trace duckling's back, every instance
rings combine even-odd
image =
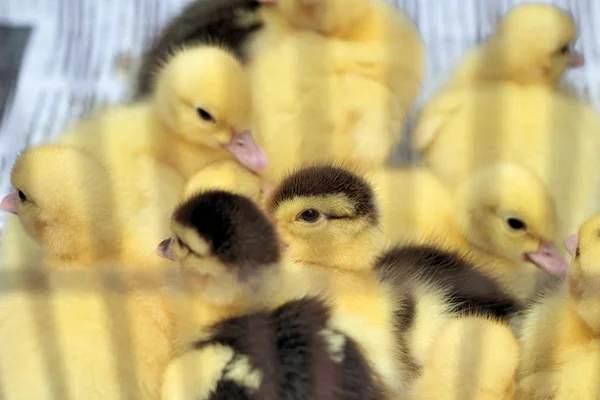
[[[268,313],[260,312],[224,321],[213,328],[213,333],[210,339],[194,343],[190,352],[208,352],[215,347],[225,347],[231,349],[233,357],[223,369],[218,381],[210,385],[216,388],[209,398],[239,398],[260,399],[271,398],[302,399],[329,399],[332,392],[342,399],[380,400],[385,397],[366,361],[355,342],[331,326],[329,311],[324,303],[315,298],[306,298],[286,303]]]

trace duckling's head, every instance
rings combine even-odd
[[[224,149],[229,152],[243,165],[257,172],[263,171],[267,165],[267,158],[263,150],[255,141],[250,131],[252,116],[251,93],[248,78],[242,66],[235,56],[220,47],[203,45],[178,50],[158,72],[154,102],[160,117],[174,133],[195,144]]]
[[[224,191],[214,190],[200,193],[191,197],[177,208],[174,212],[171,225],[173,237],[160,243],[157,249],[159,255],[177,261],[182,270],[188,273],[199,293],[208,300],[215,303],[230,304],[244,299],[261,288],[277,270],[280,257],[279,241],[274,228],[267,218],[249,198]]]
[[[571,297],[574,301],[578,314],[583,318],[586,323],[596,331],[600,330],[600,311],[598,308],[598,293],[600,293],[600,277],[598,260],[600,259],[600,214],[596,214],[581,225],[577,234],[568,236],[565,241],[565,247],[572,257],[572,262],[569,271],[568,285]]]
[[[471,243],[487,252],[503,257],[521,265],[528,264],[539,268],[555,276],[563,276],[569,267],[553,241],[556,233],[556,215],[555,206],[542,181],[521,167],[509,164],[500,164],[476,172],[461,188],[459,194],[459,219],[462,231]]]
[[[523,4],[512,9],[499,23],[496,31],[490,42],[493,50],[497,52],[501,59],[494,61],[501,63],[515,78],[527,83],[531,82],[544,83],[551,85],[557,82],[567,68],[578,67],[584,64],[584,57],[572,48],[577,38],[577,28],[571,15],[555,6],[547,4]]]
[[[11,173],[11,182],[16,191],[5,197],[0,207],[4,210],[17,214],[25,230],[51,253],[60,258],[71,259],[87,254],[99,252],[106,253],[112,249],[111,243],[119,242],[115,237],[116,222],[114,218],[114,208],[111,202],[111,183],[104,167],[94,158],[84,150],[62,145],[44,145],[23,152],[15,163]]]
[[[299,28],[304,29],[313,30],[326,35],[330,35],[335,33],[342,34],[358,21],[366,12],[371,5],[369,0],[279,0],[273,1],[285,17],[294,25]]]
[[[580,266],[583,264],[593,266],[595,266],[600,258],[600,214],[596,214],[585,222],[580,228],[577,234],[569,235],[565,240],[565,247],[569,253],[573,257],[572,264],[575,266]],[[573,268],[573,270],[582,269],[580,268]]]
[[[267,208],[277,223],[278,230],[283,240],[288,246],[287,251],[293,261],[319,266],[348,270],[370,268],[384,241],[384,237],[378,225],[378,212],[373,191],[368,183],[357,175],[344,168],[330,165],[314,165],[300,169],[288,176],[275,188],[268,201]]]

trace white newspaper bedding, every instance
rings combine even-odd
[[[127,96],[136,62],[144,47],[166,21],[186,4],[189,0],[1,0],[0,5],[0,24],[16,27],[31,26],[32,33],[24,50],[24,56],[19,68],[18,80],[12,83],[10,77],[4,77],[14,88],[12,94],[2,92],[4,86],[0,85],[0,96],[9,97],[0,124],[0,198],[10,189],[9,172],[15,157],[24,147],[50,140],[68,124],[83,115],[106,104],[117,102]],[[467,49],[487,35],[493,23],[509,8],[522,1],[500,0],[394,0],[417,22],[428,49],[428,74],[422,97],[425,101],[452,66]],[[587,63],[585,68],[569,73],[566,79],[583,95],[591,99],[598,108],[600,104],[599,44],[600,0],[556,0],[551,2],[570,10],[580,24],[581,37],[576,47],[585,54]],[[405,159],[410,155],[402,145],[397,158]],[[3,40],[0,36],[0,46],[5,46]]]

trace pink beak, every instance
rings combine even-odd
[[[175,261],[172,249],[174,238],[169,238],[164,240],[157,246],[156,251],[157,255],[163,258],[169,259],[170,260]]]
[[[228,151],[237,159],[240,164],[253,171],[258,173],[262,172],[267,168],[268,162],[267,156],[263,149],[255,141],[250,132],[234,132],[231,140],[229,144],[222,146]]]
[[[567,273],[569,265],[559,253],[557,248],[553,243],[541,241],[538,251],[534,253],[527,253],[526,258],[540,268],[553,275],[559,277],[564,277]]]
[[[17,193],[15,192],[4,197],[0,203],[0,210],[1,210],[14,214],[18,214],[17,205]]]
[[[583,55],[584,54],[578,53],[580,52],[572,51],[569,60],[569,67],[573,68],[577,68],[583,66],[585,63],[585,59]]]
[[[579,244],[578,234],[573,234],[568,236],[565,240],[565,247],[571,256],[575,256],[576,250]]]

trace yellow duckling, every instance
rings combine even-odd
[[[520,4],[512,9],[499,22],[494,32],[486,42],[470,52],[454,73],[449,85],[450,87],[496,81],[510,81],[520,84],[537,84],[554,87],[567,68],[581,67],[585,61],[583,55],[572,49],[577,37],[577,28],[571,14],[551,4]]]
[[[304,297],[310,292],[305,288],[292,289],[292,292],[305,294],[297,298],[281,286],[280,249],[275,229],[255,204],[246,197],[218,190],[210,190],[193,196],[175,211],[173,219],[173,238],[162,242],[157,252],[179,263],[186,292],[172,294],[177,336],[177,355],[166,372],[162,398],[197,399],[246,397],[252,399],[283,397],[327,399],[332,392],[341,394],[341,399],[383,399],[381,390],[354,342],[333,328],[327,304],[317,297]],[[287,296],[288,300],[283,304],[276,303]],[[275,294],[276,302],[269,293]]]
[[[596,214],[580,227],[578,235],[571,235],[566,240],[566,247],[574,257],[566,281],[559,290],[547,293],[536,302],[525,314],[518,331],[522,350],[522,359],[518,373],[517,399],[554,399],[558,400],[577,399],[597,399],[600,392],[597,377],[600,366],[600,310],[597,293],[600,287],[600,281],[596,270],[600,256],[600,215]]]
[[[326,1],[278,0],[275,5],[261,7],[265,27],[249,40],[249,60],[248,68],[253,87],[261,89],[252,91],[257,139],[269,156],[270,167],[267,176],[274,182],[285,172],[297,168],[308,162],[336,160],[348,160],[365,168],[377,167],[387,163],[402,135],[402,125],[418,95],[424,72],[424,51],[420,37],[412,21],[394,6],[378,0]]]
[[[85,150],[63,145],[44,145],[23,152],[14,164],[11,174],[11,182],[16,191],[3,198],[0,209],[14,214],[9,222],[3,239],[2,268],[38,268],[42,265],[90,265],[99,260],[119,260],[122,253],[121,238],[123,218],[118,214],[112,195],[112,182],[107,171],[101,163]]]

